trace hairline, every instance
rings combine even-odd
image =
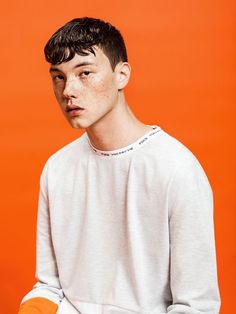
[[[82,56],[86,56],[90,54],[93,54],[96,58],[96,50],[99,49],[102,51],[102,52],[107,58],[111,67],[113,73],[117,65],[121,62],[128,62],[121,59],[113,65],[111,59],[111,58],[109,55],[109,53],[106,53],[106,49],[103,48],[101,43],[97,43],[99,44],[92,45],[89,47],[80,51],[80,53],[75,51],[74,52],[74,56],[70,59],[63,61],[59,63],[53,64],[55,63],[48,63],[52,66],[55,66],[61,64],[65,62],[68,62],[74,58],[76,54]],[[68,53],[73,52],[69,47],[65,47],[64,50],[64,51],[68,50],[70,52]]]

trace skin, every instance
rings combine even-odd
[[[75,55],[73,59],[58,65],[51,65],[50,72],[52,78],[54,93],[64,115],[73,128],[85,129],[94,147],[101,150],[112,150],[127,146],[151,130],[151,127],[144,124],[137,119],[131,111],[125,99],[124,89],[128,82],[130,77],[130,65],[126,62],[122,62],[118,63],[113,71],[108,58],[99,47],[94,47],[95,51],[95,55],[90,53],[86,56]],[[79,106],[84,110],[74,110],[73,113],[66,111],[73,106]]]

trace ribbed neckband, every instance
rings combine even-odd
[[[161,131],[161,128],[160,127],[155,125],[151,125],[152,129],[147,133],[141,137],[133,143],[129,145],[122,148],[120,148],[116,150],[106,151],[100,150],[94,147],[91,143],[87,134],[86,132],[86,134],[87,140],[94,153],[101,156],[106,157],[114,157],[118,156],[125,155],[130,152],[135,150],[142,146],[142,145],[148,141],[156,134],[160,131]]]

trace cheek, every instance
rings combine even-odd
[[[62,88],[61,88],[57,86],[56,87],[54,86],[53,88],[54,94],[56,98],[58,101],[62,100],[63,96],[62,92]]]
[[[91,84],[91,85],[95,95],[107,98],[111,98],[115,95],[116,91],[114,84],[113,79],[109,77],[110,78],[94,81]]]

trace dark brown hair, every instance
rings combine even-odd
[[[54,65],[71,60],[76,53],[80,55],[86,55],[90,52],[95,55],[94,46],[98,46],[108,58],[113,70],[120,61],[124,62],[128,61],[125,44],[121,33],[113,26],[111,24],[100,19],[86,17],[74,19],[64,25],[53,34],[47,43],[44,49],[45,57],[48,62]]]

